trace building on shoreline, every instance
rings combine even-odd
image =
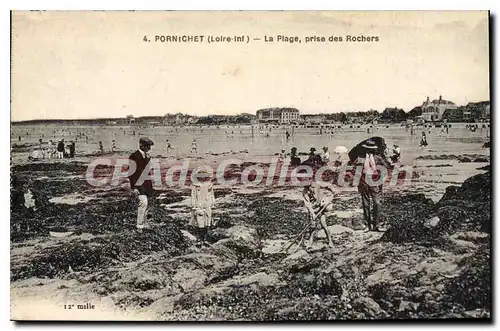
[[[125,124],[130,124],[128,125],[135,123],[135,119],[133,115],[127,115],[126,117]]]
[[[459,108],[453,102],[442,99],[442,96],[439,96],[439,98],[431,101],[429,97],[424,102],[421,107],[422,109],[422,118],[426,121],[441,121],[446,110],[450,109],[454,109]]]
[[[269,108],[265,109],[261,109],[256,112],[258,122],[262,122],[281,123],[279,124],[286,123],[294,123],[299,122],[300,118],[300,114],[298,109],[294,108]]]
[[[193,119],[190,115],[179,113],[175,113],[177,114],[166,114],[163,118],[163,124],[166,125],[179,125],[190,124],[194,123],[194,117]]]
[[[300,120],[305,124],[322,124],[327,122],[326,117],[324,114],[303,114],[305,115],[300,115]]]

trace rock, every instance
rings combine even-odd
[[[257,232],[256,229],[247,227],[245,226],[234,226],[226,230],[229,237],[235,240],[243,240],[249,242],[258,242],[259,240],[257,236]]]
[[[207,240],[210,242],[214,243],[222,239],[225,239],[229,237],[229,236],[228,232],[226,228],[222,228],[218,227],[216,228],[208,231],[207,236]]]
[[[277,254],[281,253],[285,246],[289,244],[290,242],[291,241],[280,239],[269,239],[262,242],[263,246],[261,251],[265,254]]]
[[[193,242],[196,242],[197,240],[196,236],[193,235],[189,232],[185,230],[180,230],[180,231],[185,239],[185,240]]]
[[[424,222],[424,226],[430,228],[435,227],[439,224],[440,220],[441,219],[437,216],[435,216],[429,219]]]
[[[312,258],[312,256],[308,254],[305,250],[300,250],[286,257],[282,262],[283,263],[292,265],[293,264],[297,264],[301,262],[309,262]]]
[[[360,311],[364,313],[369,317],[380,317],[384,312],[379,305],[379,304],[369,297],[362,297],[355,299],[353,302],[353,308]]]
[[[458,231],[474,231],[478,230],[482,231],[489,232],[491,228],[491,215],[489,211],[491,207],[491,172],[486,172],[469,178],[459,187],[449,188],[437,204],[435,213],[439,216],[441,221],[438,227],[450,233]]]
[[[183,285],[183,289],[192,288],[196,288],[198,284],[205,283],[210,283],[231,277],[237,270],[237,260],[227,255],[217,255],[202,253],[191,253],[174,258],[166,262],[175,272],[172,278]]]
[[[484,157],[480,157],[475,159],[472,161],[477,163],[480,162],[484,162],[486,163],[490,161],[486,158]]]
[[[345,226],[339,225],[331,225],[333,226],[329,226],[328,228],[332,236],[333,235],[340,234],[348,232],[354,232],[354,230]],[[317,238],[326,238],[326,234],[325,234],[324,230],[321,229],[317,234]]]
[[[464,156],[465,157],[459,157],[459,162],[466,163],[472,162],[473,161],[469,158]]]
[[[260,273],[242,276],[236,276],[219,283],[215,284],[186,293],[175,299],[175,304],[178,308],[185,309],[190,307],[199,306],[204,303],[217,301],[216,298],[224,298],[233,293],[237,293],[239,291],[243,291],[250,288],[255,290],[255,289],[267,287],[276,287],[285,285],[285,283],[279,279],[278,274],[272,273],[258,272]]]
[[[322,296],[327,295],[335,295],[341,297],[343,293],[342,287],[337,279],[335,278],[333,273],[317,269],[310,271],[312,272],[297,275],[293,282],[293,285],[299,287],[302,293],[318,295]]]
[[[410,312],[417,311],[419,304],[414,302],[409,301],[401,300],[398,310],[400,312]]]
[[[489,318],[490,316],[490,312],[484,309],[474,309],[476,310],[467,311],[463,312],[464,317],[469,318]]]
[[[456,198],[458,191],[460,187],[455,185],[451,185],[451,186],[446,187],[445,192],[441,199],[442,200],[447,200]]]
[[[228,238],[222,239],[211,246],[218,250],[224,249],[230,250],[237,255],[239,259],[248,258],[252,258],[259,254],[260,254],[260,240],[255,229],[244,226],[235,226],[227,229]]]

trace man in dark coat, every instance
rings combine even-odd
[[[128,176],[132,193],[138,198],[138,209],[137,222],[136,227],[140,233],[145,228],[149,228],[146,217],[148,205],[148,200],[152,199],[154,192],[152,182],[151,180],[142,180],[141,176],[146,168],[148,172],[150,165],[149,165],[151,158],[148,153],[154,144],[148,137],[141,137],[139,143],[139,149],[128,157],[130,163],[135,163],[136,167],[136,171]],[[147,176],[146,172],[143,176]]]
[[[58,158],[62,159],[64,156],[64,150],[65,148],[64,139],[63,139],[58,143],[57,148],[57,154]]]
[[[378,166],[382,166],[389,170],[390,166],[389,164],[377,151],[378,147],[374,140],[368,140],[361,146],[364,150],[364,155],[360,154],[354,163],[362,167],[362,172],[358,187],[358,191],[361,195],[364,219],[369,231],[385,231],[384,226],[380,222],[381,201],[382,185],[379,180],[383,182],[386,178],[380,178],[381,174],[379,170],[375,168]],[[372,180],[367,180],[368,175]]]

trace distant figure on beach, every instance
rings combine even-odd
[[[297,156],[297,149],[296,147],[292,147],[291,149],[290,156],[290,166],[297,166],[301,164],[301,160],[300,157]]]
[[[75,141],[70,141],[69,150],[69,156],[70,158],[74,158],[75,154],[75,151],[76,145]]]
[[[391,157],[390,156],[392,163],[398,163],[400,161],[401,153],[399,146],[396,144],[394,144],[392,152],[393,153]]]
[[[285,133],[286,137],[286,140],[289,140],[290,136],[290,132],[289,134],[288,129]]]
[[[327,164],[330,160],[330,154],[328,150],[328,147],[324,146],[326,147],[323,147],[323,151],[321,155],[322,162],[325,164]]]
[[[315,147],[311,147],[308,155],[308,159],[312,161],[315,159],[316,155],[316,151]]]
[[[64,139],[63,139],[59,141],[57,147],[57,158],[62,159],[64,156],[65,147],[64,143]]]
[[[166,150],[167,154],[169,154],[171,149],[171,145],[168,139],[166,141]]]
[[[316,153],[316,149],[313,147],[311,147],[308,159],[303,163],[309,165],[315,168],[325,165],[322,159],[322,157],[321,155]]]
[[[19,142],[21,142],[21,136],[19,136],[18,139]]]
[[[198,151],[197,145],[197,141],[194,137],[191,145],[191,153],[197,153]]]
[[[138,183],[138,181],[144,171],[149,165],[151,158],[148,153],[154,144],[148,137],[142,137],[139,141],[139,149],[129,156],[129,161],[135,163],[136,167],[136,171],[128,176],[132,193],[137,199],[138,203],[136,227],[139,233],[145,229],[149,229],[150,227],[147,221],[148,200],[152,199],[154,192],[152,181],[148,179]]]
[[[104,150],[103,146],[102,141],[99,141],[99,148],[100,154],[104,154]]]
[[[116,144],[115,140],[112,140],[112,152],[114,153],[116,150]]]
[[[277,162],[278,164],[282,164],[284,163],[285,155],[285,151],[286,153],[285,149],[281,149],[281,151],[278,155],[278,159]]]
[[[410,126],[410,135],[414,136],[412,135],[414,135],[414,130],[413,126]]]
[[[56,152],[56,147],[54,142],[52,141],[54,140],[49,140],[48,147],[47,146],[48,152],[47,150],[48,156],[48,158],[53,158],[55,156]]]
[[[331,161],[335,167],[339,167],[343,164],[347,162],[348,156],[347,154],[348,152],[347,148],[344,146],[337,146],[334,150],[334,155]]]
[[[428,145],[426,138],[426,136],[425,131],[422,131],[422,136],[420,144],[420,147],[424,147]]]
[[[66,144],[65,147],[64,154],[64,158],[69,158],[70,154],[70,144]]]

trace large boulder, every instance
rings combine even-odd
[[[255,229],[244,226],[233,226],[225,231],[226,238],[220,240],[213,244],[212,248],[217,251],[230,251],[237,256],[239,260],[256,257],[260,255],[261,244],[260,239]]]
[[[445,193],[437,204],[435,214],[441,219],[439,227],[443,230],[449,232],[455,232],[459,230],[468,231],[479,230],[489,232],[491,228],[491,171],[469,177],[460,187],[455,186],[451,186],[447,188]]]

